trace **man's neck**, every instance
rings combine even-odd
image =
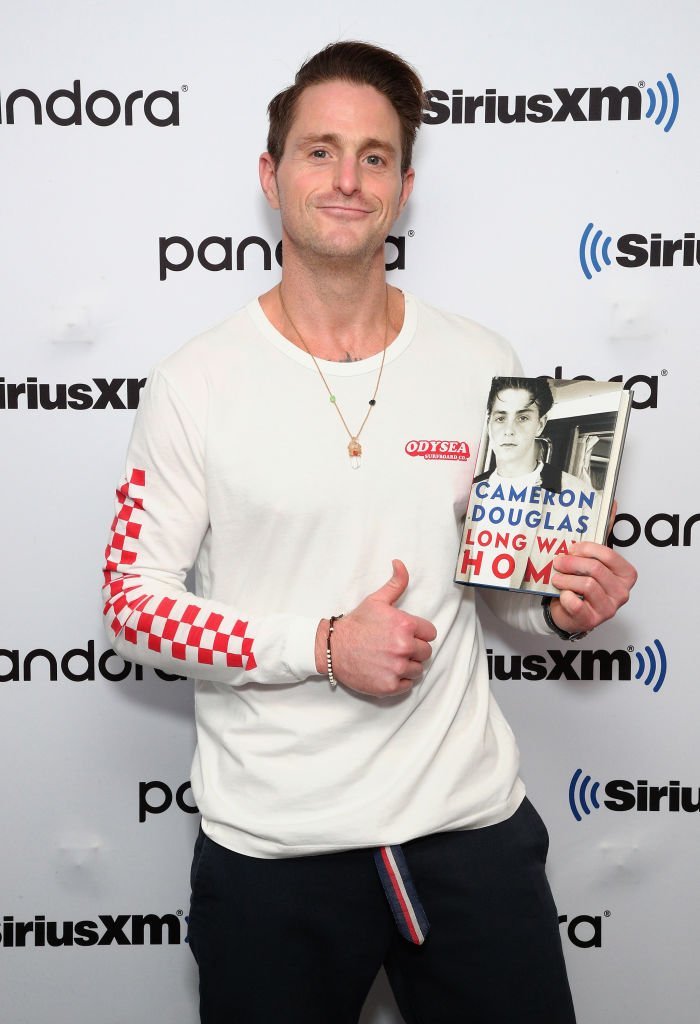
[[[506,480],[519,478],[521,479],[533,475],[536,471],[541,470],[542,464],[535,456],[533,464],[533,457],[528,457],[506,468],[497,468],[496,472],[499,477]]]
[[[281,284],[259,297],[260,305],[273,326],[291,342],[301,348],[307,348],[317,358],[335,361],[352,361],[366,358],[379,352],[397,336],[403,324],[404,309],[403,294],[397,289],[387,287],[383,261],[375,260],[372,264],[341,266],[329,260],[325,265],[311,268],[294,261],[285,262]]]

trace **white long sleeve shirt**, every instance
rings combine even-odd
[[[466,319],[440,312],[407,295],[404,327],[388,348],[377,402],[361,435],[362,468],[351,469],[346,434],[312,360],[272,328],[256,300],[164,361],[150,377],[137,415],[108,545],[105,575],[105,621],[110,640],[123,657],[196,679],[197,737],[191,782],[206,833],[218,843],[248,856],[279,857],[396,843],[430,832],[487,825],[509,817],[523,797],[515,740],[490,691],[485,652],[473,591],[452,582],[491,377],[518,372],[517,360],[505,341]],[[351,610],[390,577],[392,557],[405,561],[411,581],[398,606],[433,622],[438,634],[421,682],[405,695],[380,701],[330,684],[315,669],[314,642],[319,619]],[[381,356],[350,363],[318,361],[352,430],[360,426],[374,389]],[[502,616],[520,628],[547,633],[536,598],[499,593],[488,598]],[[196,565],[196,594],[185,590],[185,575]]]

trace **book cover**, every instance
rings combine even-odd
[[[475,473],[470,493],[454,581],[465,584],[556,596],[558,592],[551,582],[554,556],[570,552],[572,542],[587,540],[605,543],[631,402],[631,395],[619,382],[515,377],[498,377],[492,383]]]

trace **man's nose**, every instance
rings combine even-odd
[[[355,157],[348,155],[339,159],[336,165],[335,185],[344,195],[350,195],[359,190],[361,186],[360,177],[360,170],[359,163]]]

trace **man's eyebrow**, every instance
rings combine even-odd
[[[534,402],[523,408],[515,410],[515,415],[520,415],[524,413],[531,412],[537,412],[536,408],[533,408]],[[507,410],[500,408],[493,408],[493,415],[503,414],[507,413]]]
[[[340,139],[338,135],[330,133],[320,134],[314,134],[312,133],[300,138],[297,143],[297,148],[305,148],[311,145],[325,144],[336,145],[339,143]]]
[[[516,410],[516,414],[533,410],[539,411],[534,397],[532,397],[528,403],[523,408]]]
[[[374,138],[369,138],[363,141],[361,148],[364,149],[380,149],[392,153],[396,152],[396,148],[389,142],[385,140]]]
[[[310,146],[325,144],[327,145],[338,146],[342,145],[342,137],[335,133],[327,133],[317,134],[311,133],[299,139],[296,145],[297,149],[304,149]],[[360,150],[379,150],[389,153],[396,153],[396,148],[390,142],[376,138],[371,137],[361,140],[359,147]]]

